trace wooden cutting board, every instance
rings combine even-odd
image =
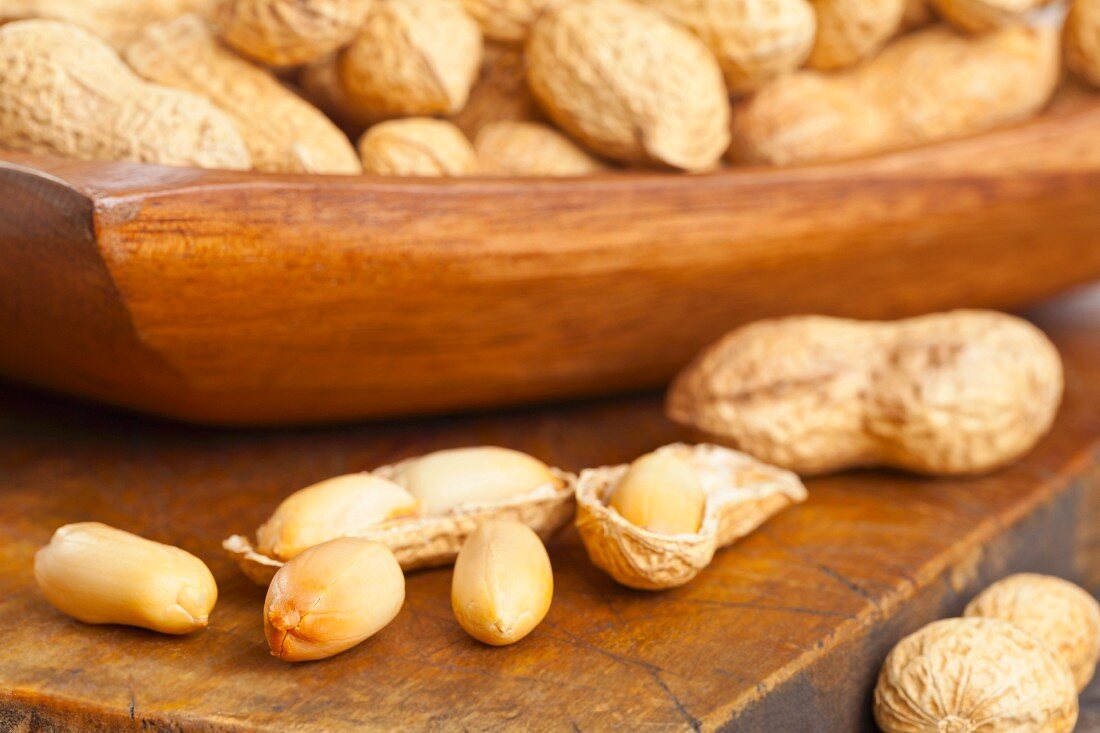
[[[406,606],[393,624],[363,645],[328,661],[291,666],[268,656],[261,632],[262,589],[251,585],[219,551],[218,542],[231,532],[252,530],[285,494],[315,480],[443,447],[488,443],[514,446],[568,468],[624,461],[680,436],[662,417],[658,396],[483,416],[311,430],[231,432],[150,421],[8,389],[0,393],[0,615],[6,621],[0,663],[0,731],[141,730],[163,731],[540,730],[622,730],[851,731],[871,728],[869,697],[878,666],[894,641],[932,619],[957,613],[980,588],[1011,571],[1049,571],[1100,588],[1100,288],[1032,314],[1061,347],[1067,366],[1067,397],[1053,431],[1026,460],[998,474],[973,480],[929,480],[878,472],[851,473],[808,482],[812,498],[716,556],[713,565],[685,588],[654,595],[620,588],[589,564],[572,528],[549,545],[557,583],[551,613],[532,635],[513,648],[488,648],[465,636],[451,617],[447,569],[409,574]],[[222,594],[207,631],[172,639],[135,629],[86,626],[60,615],[42,599],[31,577],[32,554],[59,524],[97,519],[194,551],[211,564]],[[1092,692],[1081,730],[1097,722],[1100,694]]]

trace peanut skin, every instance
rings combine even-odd
[[[924,474],[961,475],[988,472],[1022,457],[1048,431],[1060,402],[1063,384],[1061,360],[1055,348],[1038,329],[1015,317],[988,311],[958,311],[893,322],[863,322],[815,316],[762,321],[737,329],[703,352],[675,381],[668,395],[668,416],[712,440],[736,447],[764,461],[808,476],[861,466],[890,466]]]

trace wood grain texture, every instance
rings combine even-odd
[[[621,462],[682,436],[662,416],[658,396],[463,418],[396,422],[356,428],[234,432],[155,422],[11,390],[0,391],[0,614],[7,620],[0,663],[0,729],[28,731],[111,730],[199,731],[502,730],[623,730],[850,731],[870,729],[870,693],[878,667],[895,640],[932,619],[958,613],[978,589],[1012,571],[1030,570],[1095,581],[1100,565],[1092,528],[1100,524],[1100,288],[1032,313],[1064,352],[1068,394],[1053,431],[1022,463],[995,475],[973,480],[927,480],[889,473],[859,472],[810,481],[808,502],[773,519],[759,531],[717,555],[713,564],[688,586],[656,595],[619,588],[589,563],[572,528],[548,546],[555,571],[555,597],[547,619],[524,642],[509,648],[486,648],[465,635],[450,615],[448,569],[409,574],[406,605],[393,624],[356,649],[324,662],[289,667],[268,655],[260,627],[264,591],[245,580],[218,549],[228,533],[255,528],[286,493],[319,479],[444,447],[483,443],[510,445],[567,468]],[[211,564],[221,595],[208,629],[180,640],[120,627],[90,627],[68,619],[47,604],[34,586],[30,558],[58,524],[89,518],[102,521],[192,550]]]
[[[809,312],[861,317],[898,317],[957,306],[1016,307],[1100,275],[1100,141],[1100,101],[1073,98],[1030,124],[984,136],[867,160],[787,170],[739,169],[702,176],[632,173],[573,180],[412,180],[267,175],[41,159],[10,153],[0,171],[0,372],[12,378],[136,409],[193,421],[236,424],[325,421],[478,408],[642,389],[662,384],[700,348],[733,326],[759,317]]]

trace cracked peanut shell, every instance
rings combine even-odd
[[[549,8],[534,25],[526,47],[529,87],[549,117],[574,138],[598,154],[618,161],[698,171],[713,168],[729,144],[729,105],[721,71],[713,55],[695,36],[657,11],[626,0],[577,0]]]
[[[677,587],[690,581],[709,564],[717,550],[748,534],[781,510],[806,500],[806,489],[794,474],[765,464],[742,453],[717,446],[674,444],[658,449],[654,455],[669,453],[692,464],[706,494],[702,525],[696,533],[668,534],[649,531],[629,522],[607,504],[631,466],[625,465],[587,469],[581,473],[576,484],[577,511],[576,525],[590,560],[620,583],[636,589],[655,590]]]
[[[1011,575],[991,585],[967,605],[963,615],[1006,620],[1045,642],[1068,666],[1075,679],[1077,690],[1083,690],[1092,678],[1100,655],[1100,604],[1088,592],[1074,584],[1060,578],[1030,573]]]
[[[285,87],[267,70],[239,57],[220,45],[205,20],[194,14],[149,26],[125,51],[125,58],[134,70],[150,81],[205,96],[233,118],[242,133],[256,170],[280,173],[355,174],[362,172],[358,157],[346,136],[321,112]]]
[[[211,15],[221,40],[240,54],[260,63],[273,66],[297,65],[310,62],[336,51],[353,40],[362,25],[373,0],[218,0]]]
[[[675,380],[668,394],[667,415],[711,440],[735,447],[765,461],[807,476],[855,467],[881,465],[934,475],[963,475],[987,472],[1014,461],[1029,451],[1051,426],[1062,396],[1063,378],[1060,355],[1043,333],[1022,319],[993,311],[962,310],[890,322],[867,322],[818,316],[802,316],[760,321],[735,330],[701,353]]]
[[[296,492],[284,502],[263,527],[294,525],[295,539],[273,533],[261,533],[281,537],[280,544],[292,552],[279,552],[274,540],[232,535],[222,545],[248,577],[258,584],[268,584],[276,571],[304,545],[351,535],[385,544],[392,551],[404,570],[451,565],[468,536],[483,522],[491,520],[514,520],[526,525],[546,541],[573,517],[575,475],[549,467],[526,454],[501,448],[481,447],[437,452],[375,469],[371,472],[332,479]],[[318,498],[321,505],[307,512],[291,506],[290,521],[279,518],[284,506],[302,494],[336,481],[344,485]],[[321,525],[306,538],[299,530],[312,524]],[[458,471],[454,465],[464,459],[470,468]],[[446,494],[452,497],[447,506],[439,503]],[[409,511],[413,501],[418,509]]]
[[[971,731],[986,733],[1071,733],[1078,716],[1077,694],[1069,670],[1041,640],[1000,619],[958,618],[935,622],[900,641],[889,654],[883,666],[874,693],[874,718],[884,733],[941,733]]]
[[[169,165],[246,170],[251,166],[250,155],[233,120],[207,100],[195,94],[144,81],[133,72],[110,46],[84,29],[61,21],[25,20],[0,27],[0,145],[9,149],[87,160],[121,160]]]

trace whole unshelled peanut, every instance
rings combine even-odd
[[[987,618],[997,618],[1008,621],[1045,642],[1052,651],[1067,664],[1074,677],[1078,691],[1083,690],[1092,678],[1100,655],[1100,604],[1087,591],[1061,578],[1029,573],[1011,575],[991,585],[968,604],[963,615]]]
[[[205,627],[217,599],[217,585],[207,566],[198,558],[179,548],[155,542],[97,522],[84,522],[62,526],[56,531],[48,544],[37,552],[34,563],[35,578],[46,598],[61,611],[85,623],[131,625],[169,634],[185,634]]]
[[[943,18],[961,30],[973,33],[983,33],[1010,25],[1023,23],[1029,13],[1051,2],[1051,0],[929,0]]]
[[[367,473],[358,473],[334,477],[299,490],[285,499],[266,522],[256,532],[256,550],[262,554],[282,560],[291,560],[309,547],[350,534],[359,529],[417,513],[419,505],[410,494],[394,483]]]
[[[358,156],[345,135],[318,110],[285,87],[270,72],[239,57],[221,46],[204,20],[194,13],[149,26],[125,51],[125,58],[138,73],[151,81],[206,96],[232,117],[243,134],[255,168],[260,171],[299,173],[353,174],[361,172]]]
[[[582,176],[608,170],[606,166],[559,132],[548,125],[534,122],[521,122],[499,121],[484,125],[478,134],[475,143],[479,172],[488,175],[513,176]]]
[[[780,79],[734,111],[731,156],[738,161],[786,165],[842,159],[892,150],[976,133],[1030,117],[1040,111],[1050,99],[1060,75],[1059,29],[1053,25],[1044,24],[1034,27],[1016,26],[979,37],[967,37],[940,26],[908,35],[892,43],[875,58],[858,69],[831,75],[803,72]]]
[[[351,41],[362,25],[370,6],[376,0],[217,0],[212,16],[221,39],[236,51],[258,62],[274,66],[296,65],[310,62],[336,51]]]
[[[145,82],[133,73],[107,44],[79,26],[48,20],[26,20],[0,27],[0,145],[10,149],[90,160],[122,160],[212,168],[249,169],[252,160],[234,121],[208,101],[191,93]]]
[[[721,71],[713,55],[695,36],[657,11],[626,0],[577,0],[549,8],[535,24],[527,44],[528,79],[532,92],[548,114],[560,127],[595,152],[621,162],[651,164],[696,171],[713,168],[729,143],[729,105]]]
[[[555,0],[462,0],[463,7],[477,22],[486,38],[500,43],[521,44],[526,40],[531,26],[544,9]]]
[[[901,640],[887,656],[875,687],[873,706],[875,721],[884,733],[952,733],[957,732],[1008,733],[1072,733],[1078,717],[1078,700],[1069,670],[1042,641],[1004,620],[977,618],[956,618],[938,621]]]
[[[455,113],[463,107],[479,68],[482,49],[482,36],[477,25],[455,0],[387,0],[373,3],[358,37],[337,56],[335,79],[340,87],[336,97],[351,108],[355,117],[375,122],[396,117],[446,115]]]
[[[479,641],[496,646],[515,643],[530,633],[544,618],[551,604],[553,592],[553,578],[551,564],[541,540],[529,527],[515,521],[490,521],[482,524],[469,537],[457,556],[452,581],[452,608],[457,620],[464,630]]]
[[[665,451],[647,454],[635,460],[611,495],[608,504],[630,523],[650,531],[669,534],[697,533],[702,523],[706,501],[706,493],[691,463],[671,452]]]
[[[477,171],[477,158],[472,144],[455,125],[447,121],[430,118],[404,118],[380,123],[370,128],[361,138],[358,147],[365,172],[395,176],[417,176],[426,177],[471,175]]]
[[[405,581],[400,566],[386,545],[361,539],[347,537],[329,541],[306,550],[278,570],[270,584],[264,605],[264,632],[272,655],[289,662],[311,661],[332,656],[351,648],[378,632],[394,619],[404,603]]]
[[[442,450],[397,464],[388,478],[406,489],[419,503],[423,514],[440,514],[460,506],[493,504],[503,502],[520,495],[527,494],[542,486],[560,487],[563,482],[541,461],[518,451],[498,447],[484,446]]]
[[[191,12],[201,12],[207,9],[210,0],[0,0],[0,23],[31,19],[48,19],[71,23],[91,32],[118,50],[122,49],[140,33],[144,27],[152,23]]]
[[[1039,330],[1019,318],[988,311],[958,311],[891,322],[865,322],[814,316],[764,320],[735,330],[702,353],[674,382],[668,397],[668,415],[714,440],[739,448],[763,461],[804,474],[817,474],[856,466],[885,465],[928,474],[976,474],[1002,466],[1024,455],[1049,430],[1061,398],[1063,379],[1059,353]]]
[[[815,34],[815,14],[807,0],[771,0],[765,3],[758,0],[641,0],[646,4],[658,10],[692,30],[716,56],[730,91],[738,95],[754,91],[774,79],[795,70],[805,61],[813,46]]]
[[[1100,87],[1100,0],[1074,0],[1066,21],[1064,41],[1067,64],[1072,71],[1091,84]]]
[[[899,29],[906,9],[906,0],[812,0],[817,20],[817,34],[808,62],[809,67],[820,70],[834,70],[852,66],[876,54]]]

